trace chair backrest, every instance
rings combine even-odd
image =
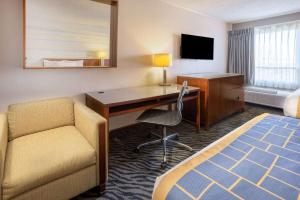
[[[10,105],[8,109],[8,114],[9,136],[9,141],[19,137],[38,132],[69,125],[74,125],[74,104],[72,99],[68,98],[59,98],[57,99],[45,100],[41,101]]]
[[[181,114],[183,107],[183,99],[184,95],[188,93],[188,85],[187,81],[184,81],[182,85],[182,87],[177,100],[177,111],[179,112],[180,116],[183,114]]]

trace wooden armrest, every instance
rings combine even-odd
[[[4,169],[6,152],[8,141],[8,128],[7,115],[5,114],[0,114],[0,200],[2,200],[2,185],[4,173]]]

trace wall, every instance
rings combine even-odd
[[[232,27],[233,30],[243,29],[246,28],[258,26],[262,26],[267,25],[281,23],[292,21],[300,20],[300,12],[296,13],[287,15],[284,15],[276,17],[268,18],[259,20],[251,21],[243,23],[233,24]]]
[[[84,99],[82,94],[88,91],[97,91],[107,89],[137,86],[149,84],[156,84],[160,81],[162,69],[151,67],[151,60],[149,55],[160,52],[168,52],[172,53],[174,57],[173,66],[167,70],[170,81],[175,82],[176,75],[181,74],[200,72],[226,72],[227,44],[227,31],[228,27],[226,23],[171,6],[158,0],[120,0],[119,17],[118,52],[118,69],[94,69],[42,70],[26,70],[22,69],[22,43],[22,0],[1,0],[0,5],[0,25],[1,29],[0,36],[0,111],[6,110],[7,105],[18,102],[62,96],[75,96],[79,95],[80,99]],[[213,37],[215,38],[215,58],[213,61],[179,60],[179,34],[185,33]],[[119,117],[112,119],[112,128],[120,127],[132,122],[136,115],[129,115],[131,116]]]

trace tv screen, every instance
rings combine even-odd
[[[212,38],[197,36],[182,34],[181,39],[181,58],[190,59],[200,59],[213,60],[214,54],[214,39]]]

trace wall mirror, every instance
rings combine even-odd
[[[24,68],[29,69],[47,69],[51,68],[55,69],[64,68],[100,68],[117,67],[117,33],[118,11],[118,0],[23,0],[24,6]]]

